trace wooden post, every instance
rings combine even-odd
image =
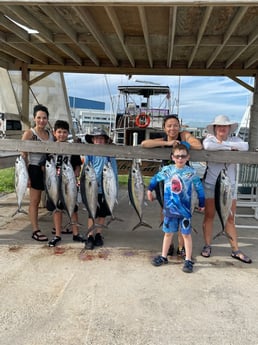
[[[251,112],[250,118],[249,135],[249,150],[252,151],[258,151],[258,74],[256,74],[254,82],[254,87],[253,102],[251,106],[250,112]]]

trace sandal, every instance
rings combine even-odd
[[[201,255],[202,256],[206,258],[210,257],[211,253],[211,246],[209,245],[205,245],[202,250]]]
[[[61,234],[72,234],[72,230],[71,230],[68,228],[64,229],[61,231]],[[54,234],[56,234],[56,229],[54,228],[52,228],[52,234],[56,235]]]
[[[231,257],[240,261],[248,264],[252,263],[252,260],[240,250],[236,250],[238,251],[232,251],[231,256]]]
[[[45,235],[41,234],[41,231],[39,230],[37,230],[32,233],[32,238],[37,241],[43,242],[48,241],[48,239]]]
[[[50,240],[48,244],[50,248],[51,247],[55,247],[57,243],[61,241],[61,237],[57,236],[56,236],[51,240]]]

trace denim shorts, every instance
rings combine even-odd
[[[164,217],[163,226],[162,230],[166,233],[176,233],[180,228],[181,233],[185,235],[187,235],[191,234],[192,227],[191,224],[191,219],[189,218],[184,218],[174,217],[172,218],[168,217]]]
[[[205,199],[214,199],[215,197],[215,185],[204,182],[203,184],[204,188],[205,195]],[[231,187],[231,191],[232,199],[236,199],[237,197],[237,192],[235,186],[236,185],[232,185]]]

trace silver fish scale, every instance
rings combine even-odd
[[[103,170],[103,190],[106,202],[111,213],[112,215],[113,213],[114,206],[117,200],[117,192],[118,194],[117,188],[116,177],[111,164],[110,162],[109,162],[104,165]]]
[[[16,158],[15,165],[15,188],[17,199],[18,206],[18,210],[17,211],[19,212],[21,208],[21,204],[27,189],[28,180],[29,178],[27,169],[25,161],[22,156],[20,156]]]
[[[51,160],[46,162],[45,167],[45,181],[46,191],[49,197],[55,206],[57,207],[58,199],[59,201],[59,190],[58,181],[56,173],[56,166],[55,161],[52,157]]]
[[[83,169],[81,179],[81,194],[83,202],[91,218],[95,219],[98,201],[98,184],[96,174],[94,169],[91,163],[89,161],[89,163],[83,166]]]
[[[224,216],[223,219],[226,221],[229,215],[232,203],[231,190],[231,183],[229,177],[223,174],[222,173],[221,186],[221,192],[222,198],[221,196],[222,206],[223,206],[221,211]]]
[[[133,201],[140,218],[142,218],[143,209],[144,197],[145,187],[144,189],[144,184],[142,176],[139,165],[138,163],[134,163],[132,167],[132,187]]]
[[[71,219],[72,214],[73,214],[77,199],[77,185],[75,175],[71,164],[68,160],[68,163],[63,162],[62,165],[61,172],[62,170],[62,178],[61,187],[63,199],[65,206],[70,217]]]
[[[216,235],[215,235],[213,239],[214,239],[221,235],[224,235],[231,239],[232,239],[230,235],[225,231],[225,226],[231,210],[232,203],[231,186],[231,182],[227,174],[226,168],[225,170],[224,168],[220,173],[217,179],[215,187],[215,207],[221,222],[222,227],[222,231],[221,231]]]

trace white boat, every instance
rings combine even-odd
[[[163,132],[162,128],[164,117],[170,114],[170,89],[168,86],[148,85],[141,86],[118,86],[120,101],[122,100],[122,108],[118,110],[116,116],[115,127],[113,130],[113,142],[118,145],[133,145],[133,133],[137,133],[138,139],[136,144],[140,144],[143,140],[156,137]]]
[[[171,94],[169,86],[151,85],[133,86],[118,86],[119,93],[119,97],[122,98],[122,108],[117,110],[115,125],[113,131],[112,130],[113,142],[117,145],[140,145],[143,140],[156,138],[164,135],[163,123],[166,116],[173,114],[177,117],[179,116],[173,113],[171,106]],[[142,170],[145,176],[151,176],[157,171],[161,161],[142,161]],[[121,159],[117,160],[118,166],[119,174],[127,174],[132,160]],[[181,124],[182,130],[186,130],[191,132],[197,137],[201,138],[203,133],[203,129],[189,127],[182,124],[182,120],[179,118]]]

